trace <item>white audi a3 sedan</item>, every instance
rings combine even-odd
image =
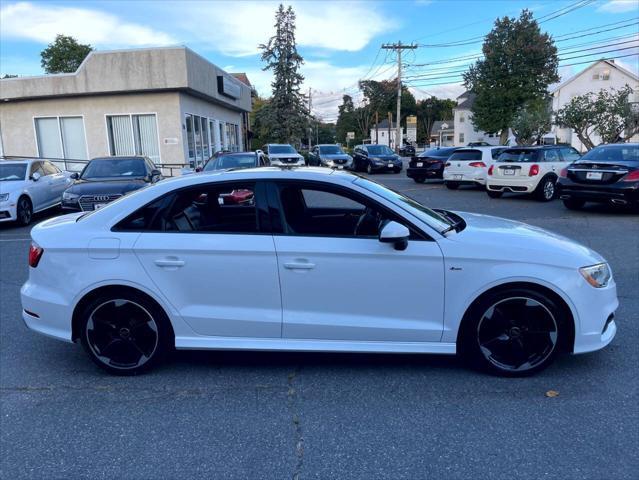
[[[350,173],[319,168],[283,169],[271,167],[179,177],[129,194],[96,211],[70,214],[45,221],[33,228],[29,259],[29,277],[21,291],[24,321],[30,329],[69,342],[80,342],[95,364],[114,374],[137,374],[156,364],[172,349],[208,349],[461,354],[472,365],[505,376],[528,375],[545,367],[561,352],[580,353],[603,349],[615,336],[616,287],[607,262],[595,252],[564,237],[525,224],[484,215],[432,210],[379,184]]]

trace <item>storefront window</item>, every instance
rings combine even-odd
[[[193,129],[193,116],[187,113],[186,118],[186,132],[188,148],[188,155],[189,161],[194,167],[193,163],[195,158],[195,147]]]

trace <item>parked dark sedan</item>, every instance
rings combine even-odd
[[[353,171],[359,171],[364,170],[370,174],[382,171],[391,171],[395,173],[401,172],[402,168],[402,162],[401,157],[393,152],[387,145],[369,144],[367,145],[359,145],[354,148],[353,153]]]
[[[443,178],[443,172],[445,164],[448,159],[459,147],[439,147],[426,150],[417,156],[413,156],[409,163],[407,170],[407,176],[418,183],[422,183],[428,178]]]
[[[407,143],[400,147],[399,151],[399,155],[403,157],[414,156],[416,152],[415,148],[412,144],[407,142]]]
[[[221,153],[210,158],[201,170],[206,171],[252,168],[267,165],[267,160],[256,152],[249,152],[227,152]]]
[[[587,153],[580,159],[561,171],[560,177],[557,183],[557,191],[565,206],[570,209],[580,209],[586,202],[607,203],[620,206],[629,206],[639,209],[639,143],[630,143],[626,144],[612,144],[598,146]]]
[[[161,172],[157,169],[148,157],[140,156],[122,156],[120,157],[112,157],[94,158],[85,166],[81,173],[75,173],[70,176],[75,180],[73,184],[64,191],[62,198],[62,208],[68,210],[92,211],[101,207],[131,191],[139,189],[156,182],[162,178]]]

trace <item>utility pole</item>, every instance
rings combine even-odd
[[[375,113],[375,143],[378,144],[378,130],[379,116],[377,110]]]
[[[397,51],[398,61],[397,86],[396,130],[395,148],[398,153],[402,145],[401,125],[401,91],[402,83],[401,85],[402,66],[401,59],[402,51],[406,49],[412,50],[417,49],[417,45],[413,44],[408,45],[402,44],[400,40],[398,43],[392,44],[382,44],[381,48],[384,49]]]
[[[393,116],[392,112],[388,112],[388,146],[391,147],[391,130],[392,126]]]
[[[308,100],[308,110],[309,114],[308,119],[308,144],[309,142],[308,148],[310,152],[312,145],[312,117],[311,119],[312,111],[312,92],[311,87],[309,87]]]

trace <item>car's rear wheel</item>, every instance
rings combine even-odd
[[[162,309],[144,295],[128,291],[112,292],[100,296],[89,303],[81,314],[81,343],[92,360],[99,366],[110,373],[120,375],[134,375],[144,372],[162,360],[169,349],[172,336],[169,321]]]
[[[413,180],[417,183],[424,183],[425,181],[425,177],[414,177]]]
[[[565,199],[564,198],[563,203],[565,207],[571,210],[577,210],[581,209],[585,204],[585,201],[581,200],[573,199]]]
[[[492,198],[500,198],[503,196],[503,192],[501,191],[494,191],[487,189],[486,191],[489,197]]]
[[[541,180],[535,192],[535,195],[538,200],[545,202],[553,200],[556,192],[556,186],[555,188],[556,179],[551,176],[550,177],[546,177]]]
[[[448,181],[445,183],[447,188],[451,190],[455,190],[459,188],[459,183],[457,182],[452,182]]]
[[[32,219],[33,215],[33,209],[31,201],[28,197],[23,195],[23,196],[19,198],[16,211],[17,215],[17,223],[23,226],[29,225]]]
[[[562,344],[566,328],[561,308],[549,297],[534,290],[519,288],[513,288],[491,294],[482,299],[471,308],[463,322],[460,334],[460,353],[473,365],[494,374],[505,376],[525,376],[538,372],[552,363]]]

